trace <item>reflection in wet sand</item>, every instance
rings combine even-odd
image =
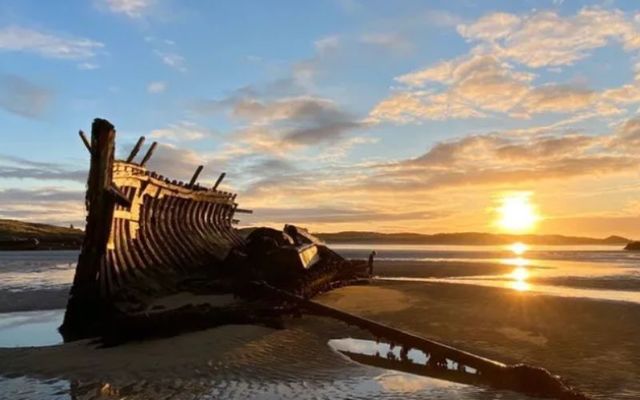
[[[507,247],[516,257],[506,257],[498,261],[502,264],[515,267],[509,273],[498,275],[485,275],[463,276],[452,278],[441,278],[391,277],[377,277],[377,279],[395,281],[408,281],[438,283],[462,284],[504,288],[514,290],[518,292],[528,292],[565,297],[575,297],[601,300],[622,301],[631,302],[640,304],[640,291],[595,289],[536,283],[536,279],[551,281],[552,279],[565,278],[571,278],[573,273],[579,279],[585,277],[601,277],[605,278],[616,272],[624,271],[629,278],[634,278],[633,271],[630,272],[619,266],[608,267],[602,266],[593,266],[582,262],[554,261],[555,267],[541,266],[538,261],[523,257],[528,247],[517,243]]]
[[[61,324],[65,310],[42,310],[40,311],[17,312],[7,313],[0,313],[0,347],[44,346],[58,344],[62,343],[62,338],[56,328]]]
[[[439,381],[426,377],[376,368],[347,360],[329,348],[326,342],[343,335],[367,335],[361,331],[327,319],[306,317],[290,320],[287,329],[277,330],[251,326],[227,326],[165,339],[128,344],[111,348],[97,348],[90,343],[82,342],[31,349],[0,349],[0,381],[0,399],[6,392],[11,398],[83,400],[88,399],[126,399],[130,400],[183,399],[365,399],[478,399],[497,398],[513,400],[524,399],[520,394]],[[26,377],[10,378],[6,375]]]
[[[430,354],[418,349],[405,347],[377,341],[349,338],[335,339],[329,341],[329,346],[340,353],[357,362],[382,368],[396,370],[433,378],[440,379],[440,386],[446,383],[478,384],[482,382],[482,378],[476,369],[450,359]]]

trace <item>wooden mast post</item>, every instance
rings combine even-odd
[[[105,259],[111,227],[111,223],[114,209],[113,198],[108,192],[112,184],[112,174],[114,157],[115,135],[115,127],[105,119],[95,119],[92,124],[91,141],[91,160],[87,186],[87,193],[85,201],[88,213],[86,220],[85,235],[64,320],[60,330],[66,342],[79,337],[85,337],[95,329],[95,325],[99,321],[102,308],[100,289],[98,282],[101,266],[106,265]]]

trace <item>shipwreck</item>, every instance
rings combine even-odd
[[[265,227],[241,233],[235,227],[237,214],[252,212],[238,207],[236,194],[220,190],[219,186],[225,176],[223,172],[212,187],[201,186],[197,180],[204,166],[197,167],[189,182],[171,180],[145,167],[158,145],[155,141],[139,160],[135,161],[144,144],[144,137],[140,138],[126,159],[115,159],[115,127],[103,118],[93,121],[90,139],[80,130],[80,136],[91,157],[85,202],[87,211],[85,235],[78,261],[61,332],[66,341],[95,336],[116,340],[132,337],[174,333],[178,329],[200,328],[227,322],[251,322],[272,316],[282,309],[267,302],[210,301],[212,296],[233,295],[251,299],[262,287],[273,286],[308,297],[320,291],[360,278],[366,267],[362,261],[348,261],[333,252],[302,228],[287,225],[283,232]],[[183,304],[164,305],[158,300],[186,292],[194,295],[190,302]]]
[[[206,187],[197,183],[203,167],[198,167],[189,182],[171,180],[145,168],[158,144],[154,142],[139,160],[135,161],[144,144],[143,136],[125,159],[115,159],[115,127],[105,119],[95,119],[92,125],[90,140],[81,130],[80,136],[91,157],[85,202],[87,211],[85,233],[61,331],[65,342],[86,338],[98,338],[103,345],[116,345],[124,341],[171,335],[228,323],[254,323],[278,327],[283,316],[307,313],[333,318],[358,327],[377,340],[384,340],[402,349],[399,355],[364,355],[349,351],[340,351],[343,355],[361,363],[459,382],[517,391],[540,397],[582,400],[587,398],[544,369],[521,364],[508,365],[312,301],[314,295],[341,285],[369,282],[367,261],[345,259],[301,227],[286,225],[283,230],[267,228],[237,230],[236,214],[252,212],[238,207],[236,194],[220,190],[219,186],[226,174],[221,174],[213,186]],[[413,364],[406,356],[412,348],[428,356],[427,364]]]

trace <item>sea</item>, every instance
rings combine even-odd
[[[343,399],[395,398],[422,399],[527,399],[524,395],[474,386],[359,364],[344,357],[339,351],[353,347],[375,349],[384,344],[354,340],[340,325],[322,327],[319,321],[300,324],[263,339],[260,344],[242,343],[244,358],[231,360],[217,373],[199,376],[192,381],[181,377],[167,384],[166,378],[148,379],[138,386],[134,382],[122,391],[105,390],[104,383],[74,381],[62,373],[58,376],[15,375],[0,357],[0,388],[0,399],[113,399],[179,398],[226,399],[245,398],[268,399]],[[630,252],[616,246],[530,246],[520,242],[503,246],[462,246],[363,244],[337,244],[330,246],[345,257],[366,259],[371,251],[376,251],[374,266],[385,266],[380,270],[374,269],[374,279],[493,287],[524,294],[584,298],[599,301],[640,304],[640,252]],[[5,348],[43,349],[62,344],[57,328],[61,322],[78,255],[77,251],[0,252],[0,355]],[[411,269],[401,268],[407,264],[413,265]]]

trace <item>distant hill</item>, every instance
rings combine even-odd
[[[633,240],[618,236],[611,236],[604,238],[596,238],[556,235],[524,235],[498,234],[474,232],[428,234],[408,233],[383,233],[359,231],[346,231],[335,233],[319,233],[314,235],[329,243],[415,244],[452,245],[501,245],[519,242],[542,245],[608,245],[625,246]],[[83,230],[66,227],[4,219],[0,219],[0,250],[31,249],[34,238],[39,242],[37,249],[80,249],[84,234]]]
[[[15,220],[0,219],[0,250],[41,249],[71,249],[80,248],[84,234],[83,230],[45,224],[24,222]]]
[[[500,245],[521,242],[529,244],[548,245],[627,245],[632,240],[618,236],[610,236],[602,239],[598,238],[556,235],[525,235],[499,234],[472,232],[428,234],[408,233],[385,233],[354,231],[333,233],[319,233],[315,235],[329,243],[366,243],[389,244],[417,244],[452,245]]]

